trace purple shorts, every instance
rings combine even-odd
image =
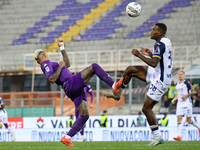
[[[81,78],[81,74],[80,72],[74,76],[68,79],[70,80],[63,86],[65,87],[64,90],[66,94],[74,103],[76,108],[82,103],[82,100],[85,100],[85,96],[84,87],[87,85],[83,82],[85,81]]]

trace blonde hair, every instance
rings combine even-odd
[[[182,70],[179,70],[178,73],[181,72],[184,74],[186,73]]]

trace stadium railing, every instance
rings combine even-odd
[[[71,66],[70,68],[71,72],[75,72],[80,71],[84,68],[92,64],[93,63],[97,63],[107,71],[124,70],[125,70],[127,66],[134,64],[135,65],[147,65],[144,63],[138,58],[132,55],[130,49],[123,49],[121,50],[113,50],[91,51],[84,51],[68,52],[68,55],[70,60]],[[200,56],[200,46],[182,46],[180,47],[173,47],[173,67],[176,68],[182,69],[186,67],[191,65],[191,60],[194,60]],[[35,67],[34,65],[33,54],[25,54],[24,59],[24,70],[35,70],[37,74],[38,73],[42,73],[41,72],[40,66],[35,63]],[[50,60],[58,62],[63,59],[60,53],[48,53],[50,57]]]
[[[8,116],[11,117],[30,117],[51,116],[61,116],[61,109],[63,106],[63,114],[64,116],[68,116],[72,114],[74,114],[75,110],[74,103],[68,98],[64,95],[63,101],[63,105],[61,107],[61,92],[59,91],[54,92],[54,91],[48,92],[50,91],[46,92],[22,92],[4,93],[0,93],[0,96],[3,98],[4,102],[5,108],[8,112]],[[125,104],[125,96],[124,98],[123,94],[120,101],[116,101],[110,98],[107,98],[101,95],[100,94],[99,101],[99,105],[98,105],[97,104],[96,96],[96,92],[94,89],[93,94],[94,92],[93,109],[90,109],[90,98],[88,95],[88,102],[89,114],[92,115],[96,115],[96,108],[99,106],[99,111],[102,111],[112,107],[119,106]]]

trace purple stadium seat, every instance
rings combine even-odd
[[[46,17],[42,17],[41,22],[48,22],[55,21],[56,20],[54,16],[44,16]]]
[[[112,10],[116,12],[119,11],[125,11],[126,9],[126,5],[121,5],[116,7]]]
[[[110,23],[115,22],[114,18],[104,18],[100,19],[99,23]]]
[[[91,3],[100,3],[105,1],[103,0],[91,0],[90,4]]]
[[[180,6],[178,7],[186,7],[191,5],[190,1],[186,1],[184,2],[179,2]]]
[[[55,31],[60,31],[64,32],[69,30],[69,26],[59,26],[55,28]]]
[[[62,4],[66,4],[64,5],[68,4],[66,5],[71,5],[76,3],[76,0],[64,0]]]
[[[151,27],[149,25],[148,27],[140,26],[141,27],[137,27],[134,32],[146,32],[151,31]]]
[[[70,12],[63,10],[54,10],[50,12],[49,11],[48,16],[57,16],[68,15],[69,12],[70,14]]]
[[[108,38],[106,34],[103,34],[99,35],[83,35],[81,36],[81,40],[85,41],[88,40],[100,40],[107,39]]]
[[[45,38],[41,38],[39,43],[49,43],[54,42],[54,38],[52,37],[43,37]]]
[[[91,9],[97,7],[98,7],[98,3],[85,3],[87,4],[83,4],[81,8],[81,9],[86,8]]]
[[[41,28],[37,28],[33,27],[34,28],[29,28],[27,29],[27,33],[37,33],[41,32]]]
[[[15,45],[26,44],[26,39],[15,39],[17,40],[13,40],[11,45]]]
[[[64,20],[62,23],[63,26],[72,26],[76,24],[76,20],[68,21],[70,20]]]
[[[165,14],[158,14],[150,16],[150,20],[158,20],[165,19],[166,18]]]
[[[34,38],[34,34],[32,33],[23,33],[25,34],[21,34],[19,38],[19,39],[23,39]]]
[[[52,31],[54,32],[49,32],[47,36],[48,37],[52,37],[56,38],[62,35],[62,31]]]
[[[112,29],[96,29],[86,30],[84,34],[85,35],[92,35],[99,34],[97,35],[104,34],[108,34],[115,33],[115,32],[114,28],[110,28]]]
[[[164,7],[179,7],[179,2],[175,2],[171,1],[173,2],[165,3]]]
[[[34,25],[34,27],[38,28],[39,27],[44,27],[48,26],[48,22],[36,22]]]
[[[121,4],[122,5],[126,5],[131,2],[135,2],[137,0],[124,0],[126,1],[122,1]]]
[[[142,23],[144,24],[141,26],[154,26],[157,22],[158,24],[158,20],[148,20]]]
[[[107,18],[112,17],[117,17],[121,16],[121,12],[117,11],[118,12],[111,12],[107,13],[106,17],[109,17]]]
[[[71,15],[68,20],[79,20],[83,18],[83,15]]]
[[[144,34],[142,33],[133,33],[135,32],[131,33],[125,38],[140,38],[144,36]]]
[[[173,8],[171,7],[166,7],[168,8],[162,7],[164,8],[158,9],[157,13],[161,14],[164,13],[169,13],[173,12]]]
[[[123,26],[122,23],[115,23],[111,24],[109,23],[107,24],[97,24],[93,25],[92,29],[99,29],[112,28],[118,28]]]

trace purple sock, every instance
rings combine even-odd
[[[94,63],[93,62],[92,67],[94,72],[99,78],[105,82],[112,88],[112,86],[114,83],[113,79],[109,76],[109,74],[102,69],[98,64]]]
[[[72,137],[78,132],[79,132],[88,119],[89,117],[89,115],[85,115],[87,116],[80,116],[74,123],[72,127],[67,134],[68,136]]]
[[[80,133],[83,137],[84,134],[84,124],[80,131]]]

